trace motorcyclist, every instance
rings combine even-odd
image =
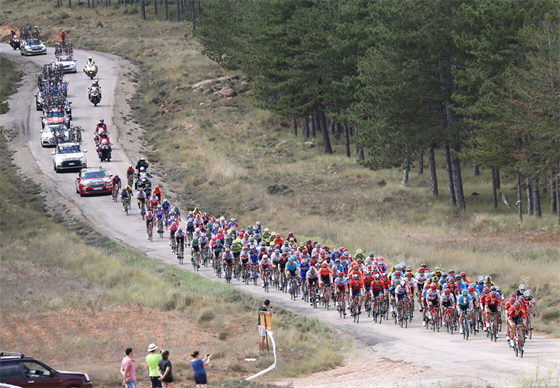
[[[139,172],[137,176],[137,180],[135,184],[136,188],[138,188],[140,182],[145,178],[145,179],[152,178],[152,176],[148,173],[146,171],[145,167],[141,166],[143,167],[138,168]]]
[[[63,43],[65,42],[66,34],[64,30],[63,29],[60,35],[61,39]]]
[[[91,55],[89,58],[88,56],[88,61],[86,63],[86,67],[89,66],[95,66],[95,62],[92,58]]]
[[[98,82],[98,80],[95,80],[91,83],[93,84],[89,87],[88,88],[88,99],[93,89],[97,88],[96,89],[101,93],[101,88]]]
[[[107,146],[108,148],[108,155],[109,159],[112,151],[112,148],[110,143],[108,139],[102,139],[99,146],[96,147],[96,152],[99,154],[100,152],[100,146]],[[100,158],[101,160],[101,155],[99,155]]]
[[[141,167],[145,167],[144,168],[146,171],[149,166],[149,165],[144,157],[142,157],[138,159],[136,167],[136,170],[140,171]]]
[[[14,30],[12,29],[11,29],[9,37],[10,40],[14,39],[13,38],[16,34]]]

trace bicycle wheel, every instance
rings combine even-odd
[[[464,333],[466,333],[464,338],[467,340],[469,339],[470,329],[470,324],[468,319],[464,318],[464,323],[465,321],[466,327],[464,329]]]
[[[129,215],[129,207],[127,202],[125,201],[124,209],[127,216]]]

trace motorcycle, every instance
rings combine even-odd
[[[21,45],[19,37],[16,35],[14,35],[11,39],[9,43],[11,47],[15,50],[20,49],[20,45]]]
[[[152,184],[150,180],[146,178],[140,178],[139,181],[136,182],[136,190],[138,190],[141,188],[143,188],[145,193],[151,193],[151,190]]]
[[[97,88],[93,87],[95,88],[92,88],[88,95],[90,102],[94,104],[94,106],[97,106],[100,102],[102,98],[101,91]]]
[[[102,141],[102,142],[97,148],[98,155],[101,162],[105,161],[110,162],[112,149],[110,143],[107,141]]]
[[[108,140],[110,144],[110,141],[108,135],[108,131],[106,130],[102,130],[104,131],[94,132],[94,141],[97,147],[104,139]]]
[[[83,71],[86,75],[92,79],[97,75],[98,69],[97,65],[93,64],[86,64],[86,65],[83,70]]]
[[[145,172],[142,172],[136,175],[137,179],[135,183],[135,190],[137,190],[147,184],[151,189],[151,181],[147,178],[152,178],[152,177],[149,173]]]

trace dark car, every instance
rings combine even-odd
[[[93,388],[93,384],[90,380],[88,375],[84,373],[61,371],[55,370],[46,364],[31,357],[26,357],[22,353],[0,352],[0,383],[11,384],[22,387],[47,388],[67,388],[71,387],[78,388]]]
[[[103,168],[82,168],[79,173],[79,175],[76,179],[76,192],[82,196],[89,194],[97,194],[101,193],[112,194],[112,179]]]

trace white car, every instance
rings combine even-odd
[[[22,42],[20,49],[22,55],[28,56],[29,55],[36,55],[47,54],[47,49],[40,39],[36,38],[31,38]]]
[[[64,125],[47,125],[41,132],[41,143],[42,147],[52,146],[56,146],[57,143],[61,140],[65,140],[69,138],[69,133],[68,128]],[[57,141],[57,136],[60,139]]]
[[[77,59],[76,61],[72,56],[65,55],[61,55],[63,56],[58,56],[55,62],[53,63],[56,65],[62,65],[63,67],[63,71],[66,73],[75,73],[77,72],[76,63]]]
[[[53,158],[53,167],[57,174],[60,170],[67,169],[79,169],[87,167],[87,160],[85,154],[87,150],[82,150],[80,143],[62,143],[57,145],[55,150],[56,151],[52,152]]]

